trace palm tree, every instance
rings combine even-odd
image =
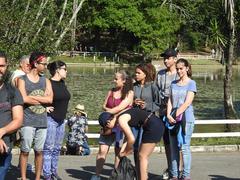
[[[224,0],[225,8],[225,13],[227,14],[228,20],[227,18],[228,32],[228,41],[227,45],[225,49],[226,58],[227,58],[225,69],[224,88],[224,101],[225,117],[228,119],[232,119],[237,118],[237,114],[235,110],[233,105],[232,94],[232,81],[233,67],[232,67],[234,56],[235,35],[235,21],[234,10],[235,12],[234,0]],[[231,130],[231,126],[227,126],[227,130]]]

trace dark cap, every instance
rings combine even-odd
[[[177,57],[177,51],[174,49],[168,48],[170,49],[166,49],[162,54],[161,52],[161,57],[167,58],[170,57]]]
[[[102,112],[99,116],[98,120],[100,125],[103,127],[105,127],[107,123],[107,121],[112,119],[113,117],[113,115],[111,113],[107,112]]]

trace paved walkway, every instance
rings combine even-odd
[[[217,152],[212,153],[193,153],[192,174],[192,180],[240,180],[240,152]],[[65,180],[89,180],[92,174],[94,174],[95,168],[95,154],[83,157],[77,156],[61,156],[59,163],[59,175]],[[153,153],[150,158],[149,163],[149,180],[161,180],[160,175],[163,170],[166,166],[166,162],[165,157],[163,153]],[[20,177],[19,172],[17,168],[18,160],[18,154],[13,156],[12,164],[13,164],[12,168],[8,174],[6,180],[15,180]],[[113,154],[111,153],[108,157],[106,164],[103,171],[102,180],[107,180],[108,177],[113,167]],[[34,179],[33,173],[29,171],[28,175],[29,179]],[[29,162],[33,164],[33,155],[30,155]]]

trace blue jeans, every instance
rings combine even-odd
[[[87,141],[83,142],[82,148],[83,146],[83,151],[82,155],[90,155],[90,151],[91,153],[89,146],[87,142],[85,142]]]
[[[178,177],[179,175],[179,153],[180,149],[182,151],[183,159],[183,172],[182,177],[190,177],[191,163],[191,153],[190,148],[191,138],[194,128],[194,122],[186,122],[185,133],[186,131],[185,138],[185,144],[183,144],[179,149],[178,145],[177,136],[171,136],[170,134],[170,140],[171,156],[172,166],[171,173],[173,177]]]
[[[13,154],[9,153],[7,154],[0,154],[0,180],[4,180],[5,178],[5,176],[11,163],[12,155]]]
[[[63,141],[65,130],[65,124],[62,122],[58,123],[60,122],[55,121],[52,117],[48,116],[47,119],[48,120],[47,135],[46,140],[44,145],[43,154],[43,173],[44,177],[49,177],[53,174],[57,174],[57,170],[58,162],[59,157],[62,143]]]

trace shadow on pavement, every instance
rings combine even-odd
[[[16,166],[11,165],[6,175],[5,179],[8,180],[15,180],[20,179],[21,175],[20,174],[20,168]],[[35,179],[35,173],[31,171],[27,171],[27,178],[30,179]],[[40,177],[43,178],[43,176]]]
[[[83,180],[90,179],[91,179],[91,176],[95,174],[95,166],[82,166],[79,170],[77,169],[65,169],[67,174],[71,177],[74,178]],[[114,167],[114,165],[109,163],[106,163],[104,166],[104,168],[101,174],[101,180],[108,180],[109,176],[110,176],[112,171]],[[161,178],[160,176],[155,174],[149,173],[149,179],[154,180],[161,180]],[[106,166],[108,166],[108,167],[106,170]]]
[[[240,180],[240,178],[229,178],[225,176],[217,175],[209,175],[211,178],[211,180]]]
[[[70,177],[81,180],[85,180],[90,179],[93,174],[95,174],[95,166],[83,166],[78,169],[65,169],[66,172]],[[16,180],[20,179],[20,169],[16,166],[14,166],[12,165],[9,170],[7,174],[5,179],[10,180]],[[101,180],[108,180],[109,176],[110,176],[112,171],[114,167],[114,165],[109,163],[104,164],[104,168],[101,174]],[[154,180],[161,180],[161,178],[160,176],[155,174],[149,173],[149,179]],[[35,179],[35,173],[31,171],[27,171],[27,178],[30,179]],[[240,180],[238,179],[232,179],[229,178],[225,180]],[[41,179],[43,179],[43,176],[41,176]],[[218,179],[217,177],[216,179]],[[224,177],[223,178],[224,180]]]
[[[82,180],[89,179],[90,179],[93,174],[95,174],[95,166],[81,166],[81,168],[79,170],[75,169],[66,169],[66,172],[70,177],[78,179],[84,179]],[[106,166],[110,167],[110,169],[108,168],[109,169],[104,168],[101,174],[101,180],[107,180],[111,173],[114,166],[115,165],[107,163],[103,166],[107,167]]]

